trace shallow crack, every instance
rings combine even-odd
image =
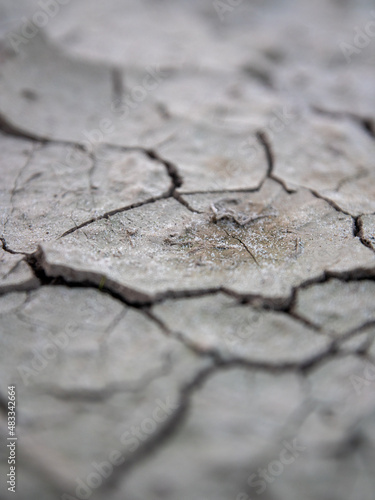
[[[218,348],[201,349],[192,341],[186,338],[182,333],[171,330],[155,313],[149,312],[149,317],[159,325],[164,331],[167,336],[172,337],[182,342],[184,346],[198,355],[211,358],[215,364],[217,368],[223,368],[240,367],[248,369],[265,371],[274,374],[292,371],[299,371],[303,373],[308,371],[317,365],[325,359],[339,354],[338,343],[338,339],[332,339],[326,350],[317,354],[306,360],[299,362],[272,362],[252,360],[251,358],[247,358],[234,355],[224,357]]]
[[[307,327],[314,330],[319,333],[324,333],[322,327],[321,327],[315,323],[301,316],[295,312],[294,308],[290,305],[288,308],[281,312],[284,312],[290,316],[292,318]],[[326,334],[329,335],[331,334]]]
[[[135,146],[133,147],[114,145],[110,143],[101,142],[100,144],[110,148],[128,152],[133,151],[137,151],[142,153],[152,160],[157,161],[163,165],[166,169],[167,173],[171,180],[171,186],[166,193],[156,197],[152,197],[146,200],[121,207],[107,212],[97,217],[93,217],[82,223],[71,228],[63,233],[58,239],[66,236],[78,230],[99,220],[105,219],[122,212],[161,200],[172,197],[193,213],[199,213],[192,208],[180,195],[176,193],[176,189],[182,185],[182,179],[176,167],[170,162],[162,158],[153,150]],[[51,143],[54,144],[63,144],[78,147],[83,150],[86,150],[79,142],[75,143],[70,141],[50,139],[45,137],[38,136],[25,132],[21,129],[14,127],[0,114],[0,131],[8,135],[34,141],[43,144]],[[92,176],[96,166],[95,154],[92,150],[89,154],[92,160],[92,166],[89,172],[90,186],[91,194],[93,190]],[[35,150],[35,148],[30,155],[30,159]],[[12,197],[15,190],[15,187],[12,192]]]
[[[337,343],[338,346],[341,347],[341,344],[350,339],[362,333],[367,330],[367,329],[372,327],[375,326],[375,320],[371,320],[364,322],[362,325],[358,326],[347,332],[343,335],[336,339]],[[372,339],[369,339],[365,344],[369,343],[369,345],[364,349],[360,347],[358,351],[356,351],[356,354],[365,354],[367,349],[371,346],[372,342]]]
[[[343,186],[354,181],[362,179],[368,176],[369,174],[368,170],[364,169],[360,169],[360,171],[355,174],[352,175],[341,180],[337,186],[336,190],[334,191],[339,192],[342,188]]]
[[[311,108],[313,112],[335,119],[342,120],[344,117],[352,121],[356,124],[360,126],[360,128],[366,132],[371,138],[375,139],[375,124],[373,119],[369,117],[365,117],[352,112],[344,111],[338,111],[328,110],[323,108],[319,106],[312,106]]]
[[[73,233],[78,230],[102,219],[107,219],[112,216],[126,211],[173,197],[178,202],[193,213],[199,213],[190,206],[175,190],[182,185],[182,180],[176,167],[171,163],[163,159],[156,153],[152,150],[145,149],[136,147],[132,148],[121,147],[121,151],[137,151],[142,153],[152,160],[161,163],[166,169],[167,173],[171,180],[171,187],[163,194],[138,202],[105,212],[105,213],[96,217],[93,217],[66,231],[56,239],[59,239]],[[92,190],[92,175],[95,168],[95,156],[93,152],[91,155],[93,163],[89,173],[91,192]],[[110,147],[114,146],[106,145]]]
[[[257,137],[265,149],[269,167],[268,168],[267,177],[262,181],[262,186],[267,178],[271,179],[280,184],[288,195],[293,194],[296,190],[289,189],[283,180],[278,178],[273,172],[274,164],[274,156],[270,142],[265,132],[258,132]],[[308,188],[312,195],[319,199],[323,200],[338,212],[342,213],[351,217],[354,219],[355,227],[353,233],[355,238],[358,236],[363,245],[373,250],[371,244],[366,241],[366,239],[361,231],[357,231],[357,222],[361,217],[355,217],[349,212],[343,209],[336,203],[316,190]],[[369,173],[367,171],[363,171],[354,176],[343,180],[338,186],[336,190],[337,191],[347,182],[354,179],[361,179]]]
[[[194,213],[199,214],[203,214],[204,212],[194,209],[182,195],[175,190],[172,195],[175,200],[177,201],[191,212]]]
[[[333,357],[343,357],[347,356],[339,352],[333,342],[331,346],[324,352],[305,362],[300,364],[288,364],[272,365],[260,363],[254,363],[243,360],[235,360],[225,361],[218,359],[215,360],[215,364],[202,370],[194,377],[192,381],[185,385],[180,392],[180,402],[176,411],[168,421],[146,442],[130,457],[119,467],[115,471],[101,487],[104,491],[114,489],[129,473],[134,467],[138,467],[144,460],[148,458],[166,444],[179,430],[186,420],[191,409],[192,398],[195,394],[209,378],[224,370],[229,370],[237,367],[252,371],[260,370],[276,374],[287,371],[298,371],[301,375],[306,376],[309,371],[317,367],[320,363],[324,362]],[[306,412],[298,412],[294,418],[302,420]]]
[[[105,328],[103,333],[101,337],[100,337],[98,341],[99,345],[99,348],[101,355],[106,351],[108,346],[108,342],[113,332],[118,325],[127,315],[128,311],[126,308],[122,308],[122,309],[111,321],[109,325]]]
[[[96,169],[97,167],[97,158],[95,152],[93,152],[89,154],[92,163],[88,173],[89,188],[93,206],[95,205],[94,194],[95,189],[93,181],[93,177]]]
[[[342,213],[351,217],[353,217],[354,216],[350,213],[341,208],[340,206],[330,199],[313,189],[309,189],[309,190],[313,196],[326,202],[327,203],[338,212]]]
[[[16,262],[14,266],[12,266],[10,270],[3,275],[1,279],[4,280],[10,276],[17,268],[21,264],[22,260]]]
[[[84,149],[83,145],[77,142],[61,139],[52,139],[46,136],[39,135],[25,130],[19,127],[14,125],[0,112],[0,131],[6,135],[17,138],[28,140],[34,142],[45,144],[61,144],[78,147]]]
[[[199,356],[205,356],[211,358],[215,361],[219,361],[220,357],[217,355],[216,351],[199,349],[195,343],[190,341],[182,334],[178,332],[171,330],[166,323],[153,312],[149,309],[145,310],[145,308],[143,311],[146,316],[158,326],[167,337],[171,337],[176,339],[180,342],[189,350],[195,354]]]
[[[287,194],[294,193],[294,190],[289,189],[284,181],[278,177],[274,174],[275,158],[273,150],[270,139],[266,132],[261,130],[257,132],[256,136],[259,142],[263,148],[266,156],[268,168],[265,177],[257,190],[258,191],[262,188],[267,179],[271,179],[279,184]]]
[[[11,124],[4,115],[0,112],[0,131],[6,135],[14,137],[21,138],[35,142],[44,142],[49,139],[44,137],[36,135],[30,132],[28,132]]]
[[[142,461],[150,457],[150,455],[166,443],[179,429],[185,420],[190,409],[191,399],[194,394],[215,371],[215,366],[210,366],[200,371],[193,377],[191,381],[184,385],[180,391],[179,398],[179,403],[177,409],[167,421],[153,435],[119,466],[117,467],[107,481],[104,481],[100,489],[106,491],[115,488],[118,484],[132,468],[139,465]]]
[[[255,256],[254,255],[245,243],[239,238],[227,232],[225,228],[222,228],[223,230],[227,235],[229,237],[237,241],[242,245],[245,250],[251,257],[257,266],[259,267],[259,264]]]
[[[28,154],[25,162],[18,172],[15,178],[14,183],[10,195],[10,203],[11,209],[7,216],[5,221],[3,225],[3,231],[5,232],[7,226],[9,221],[13,214],[15,209],[14,206],[14,199],[15,195],[19,189],[18,184],[20,178],[25,169],[27,168],[32,160],[34,155],[37,150],[38,145],[43,146],[43,143],[33,145],[32,149]]]
[[[78,230],[83,228],[93,223],[101,220],[106,219],[119,213],[125,212],[142,206],[154,203],[158,201],[166,199],[170,197],[169,193],[156,197],[152,197],[146,200],[140,202],[136,202],[132,204],[109,211],[97,217],[93,217],[82,223],[66,231],[60,236],[56,239],[58,240],[71,234]]]
[[[255,188],[241,188],[225,189],[209,190],[205,190],[187,191],[180,194],[183,196],[195,195],[206,194],[208,195],[213,194],[238,193],[251,193],[260,192],[258,191],[262,188],[261,187],[257,187]]]
[[[313,196],[326,202],[327,203],[338,212],[348,216],[352,217],[353,221],[353,237],[358,237],[362,244],[368,248],[374,250],[370,241],[369,243],[363,233],[362,226],[362,218],[361,220],[362,215],[355,217],[351,213],[346,211],[339,206],[335,202],[321,194],[317,191],[310,189],[309,190]]]
[[[111,70],[112,92],[112,101],[115,112],[121,109],[121,104],[124,93],[124,87],[121,69],[117,67],[113,67]]]
[[[154,107],[157,112],[162,119],[167,120],[171,119],[171,114],[168,108],[165,103],[160,102],[156,102],[154,105]]]
[[[109,384],[102,388],[96,389],[73,389],[69,390],[60,388],[55,386],[51,387],[47,385],[39,385],[39,387],[42,391],[62,400],[73,401],[71,400],[81,401],[104,402],[111,398],[114,394],[133,393],[140,392],[147,387],[150,383],[159,378],[170,375],[172,371],[173,365],[172,361],[170,357],[170,353],[166,353],[161,367],[150,371],[145,375],[133,383],[128,383],[118,382]]]

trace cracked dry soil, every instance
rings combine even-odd
[[[341,41],[353,44],[354,29],[369,26],[373,4],[370,0],[326,1],[161,1],[55,2],[46,25],[22,41],[25,20],[33,20],[42,7],[32,0],[2,1],[0,35],[0,242],[0,422],[3,439],[0,451],[1,499],[38,500],[159,500],[373,500],[375,496],[375,140],[374,40],[345,58]],[[8,388],[17,386],[17,493],[9,492],[7,436]]]

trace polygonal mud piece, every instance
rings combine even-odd
[[[216,351],[222,357],[226,359],[240,359],[248,362],[267,363],[276,366],[287,364],[302,364],[310,359],[320,355],[327,349],[330,343],[330,339],[321,334],[317,333],[285,314],[260,310],[248,306],[240,305],[233,300],[220,294],[214,296],[191,299],[168,301],[153,308],[157,317],[163,321],[170,330],[177,332],[191,344],[201,351]]]
[[[257,128],[264,128],[276,113],[283,113],[286,104],[285,100],[281,100],[279,95],[275,93],[261,83],[245,74],[239,73],[234,79],[232,73],[209,72],[206,67],[194,72],[188,71],[176,71],[164,72],[164,77],[161,83],[152,93],[152,98],[165,113],[166,117],[180,117],[210,127],[221,128],[227,131],[247,131],[250,127]],[[129,87],[136,86],[137,80]]]
[[[360,226],[360,231],[358,235],[361,239],[363,243],[367,245],[370,248],[375,251],[375,215],[365,215],[359,218]]]
[[[66,231],[92,218],[100,217],[107,212],[147,201],[163,194],[171,188],[171,181],[164,166],[159,162],[149,159],[144,153],[135,151],[122,151],[116,148],[102,147],[98,149],[93,160],[88,154],[77,148],[55,144],[37,144],[29,155],[27,163],[23,164],[19,161],[16,169],[10,152],[10,163],[4,162],[4,174],[5,182],[0,193],[4,216],[3,236],[12,250],[26,252],[35,251],[38,243],[55,239]],[[28,142],[21,139],[17,142],[28,147]],[[4,139],[5,147],[9,139]]]
[[[283,5],[282,12],[277,12],[277,30],[271,28],[267,33],[262,25],[264,38],[268,35],[268,41],[276,46],[283,57],[280,64],[275,65],[273,69],[274,86],[278,89],[288,91],[295,101],[336,113],[339,121],[343,119],[345,113],[364,118],[375,118],[375,96],[371,82],[375,75],[373,62],[375,55],[375,45],[372,37],[366,36],[365,31],[357,39],[358,33],[362,30],[367,30],[373,21],[373,5],[370,0],[361,2],[349,1],[344,4],[340,2],[328,2],[322,10],[320,4],[303,1],[297,4],[293,1]],[[288,47],[279,41],[288,38]],[[360,47],[356,45],[359,39]]]
[[[277,494],[282,498],[297,500],[302,497],[311,500],[319,498],[331,498],[335,500],[348,497],[347,492],[354,492],[352,498],[370,499],[373,488],[371,467],[364,467],[358,457],[371,457],[373,436],[373,417],[375,409],[375,393],[374,389],[375,367],[367,360],[352,356],[347,356],[327,361],[309,374],[309,382],[311,387],[310,398],[313,403],[312,410],[296,431],[297,441],[303,440],[307,451],[299,454],[291,465],[285,468],[275,484],[266,485],[271,495]],[[267,462],[275,459],[270,453]],[[366,432],[362,431],[366,426]]]
[[[306,435],[306,441],[311,448],[317,449],[323,449],[343,438],[354,423],[375,407],[375,366],[370,360],[353,355],[349,355],[326,361],[315,369],[309,374],[310,396],[316,405],[316,410],[301,428],[301,433]]]
[[[325,283],[312,285],[297,292],[296,301],[294,308],[294,312],[301,317],[328,331],[330,331],[338,335],[343,335],[362,326],[371,321],[375,321],[375,282],[366,280],[362,281],[345,282],[333,279]]]
[[[374,170],[375,144],[373,140],[359,125],[348,119],[336,120],[321,116],[311,115],[297,121],[271,137],[274,152],[275,162],[274,174],[290,188],[301,186],[316,191],[322,196],[329,199],[342,210],[354,216],[375,212]]]
[[[93,5],[88,1],[83,0],[78,4],[69,4],[69,10],[62,7],[60,13],[47,25],[48,34],[66,53],[85,60],[108,61],[112,64],[129,68],[136,67],[143,68],[156,67],[200,70],[201,66],[211,71],[229,72],[233,66],[238,68],[246,61],[255,59],[258,54],[248,40],[248,31],[238,34],[238,25],[227,33],[223,33],[226,23],[222,23],[213,3],[209,1],[192,1],[188,3],[170,3],[166,2],[155,4],[143,0],[135,3],[125,0],[120,3],[115,0],[108,1],[104,9],[102,4]],[[258,27],[253,14],[254,6],[245,4],[236,7],[246,14],[252,29]],[[143,33],[142,41],[139,40],[139,33]],[[194,26],[193,37],[191,27]]]
[[[13,194],[17,186],[18,177],[23,168],[26,166],[35,147],[35,143],[32,141],[11,137],[0,133],[0,141],[1,153],[0,160],[1,179],[0,190],[0,224],[2,230],[10,214]]]
[[[18,401],[22,402],[19,407],[17,433],[20,437],[19,453],[27,453],[29,446],[45,451],[45,457],[55,454],[58,460],[50,462],[50,469],[58,469],[60,461],[69,472],[64,476],[66,493],[73,491],[75,477],[85,477],[92,469],[93,460],[101,464],[113,450],[119,450],[123,459],[130,457],[147,439],[151,439],[179,408],[181,388],[193,379],[201,369],[208,365],[208,361],[197,357],[176,340],[166,337],[156,325],[140,312],[125,306],[100,291],[47,286],[30,293],[26,302],[22,293],[16,309],[9,308],[9,304],[1,305],[5,298],[0,298],[1,324],[1,393],[6,394],[8,385],[16,384]],[[136,437],[134,426],[140,426],[141,437]],[[18,472],[22,478],[24,468]]]
[[[371,30],[373,0],[318,1],[302,0],[235,1],[227,0],[130,1],[6,0],[0,1],[0,130],[26,138],[1,137],[0,244],[0,408],[6,410],[7,385],[17,384],[17,495],[0,493],[1,499],[37,500],[87,498],[92,494],[76,486],[98,478],[91,498],[114,500],[247,500],[255,498],[285,500],[374,500],[375,346],[370,280],[354,284],[354,280],[375,277],[374,205],[374,40],[357,50],[358,30]],[[193,213],[173,199],[157,202],[153,199],[173,191],[164,166],[140,153],[97,146],[103,143],[151,149],[181,170],[180,201],[202,214]],[[47,273],[76,281],[73,287],[44,286],[34,292],[13,290],[39,284],[25,260],[11,250],[34,251],[39,241],[43,247],[37,257]],[[125,306],[105,293],[108,288],[133,301],[164,299],[151,310],[171,329],[170,336],[144,311]],[[213,349],[242,369],[231,369],[219,360],[211,379],[196,378],[214,357],[194,354],[187,345],[203,350]],[[48,16],[47,25],[19,45],[20,54],[12,54],[8,35],[20,36],[29,20]],[[267,176],[278,175],[289,188],[301,190],[290,195],[268,180],[259,192],[245,192],[259,187]],[[306,324],[318,321],[324,333],[336,333],[335,347],[323,355],[329,339]],[[247,295],[252,305],[240,304],[218,291],[222,288]],[[296,295],[302,318],[264,309],[288,309]],[[127,462],[108,471],[109,457],[116,449]],[[257,133],[260,129],[268,135],[273,153],[268,158]],[[0,447],[0,476],[9,472],[6,447]],[[341,41],[355,48],[348,65]],[[101,292],[82,288],[85,280],[97,284]],[[358,219],[354,221],[304,188]],[[1,411],[0,433],[6,435],[6,416]],[[293,370],[285,364],[302,362],[306,370]],[[251,361],[263,365],[261,372],[250,369]],[[56,140],[46,145],[25,138]],[[324,283],[332,276],[349,283]],[[310,283],[320,280],[314,296]],[[263,469],[271,480],[259,477]],[[70,235],[51,242],[71,229]],[[185,298],[199,290],[199,297]]]
[[[198,42],[202,47],[210,42],[203,16],[198,15],[196,9],[186,4],[183,17],[178,5],[164,3],[156,6],[142,1],[135,3],[125,1],[120,4],[116,1],[110,0],[107,4],[105,10],[101,4],[93,5],[86,1],[71,6],[68,12],[63,8],[48,31],[58,45],[68,53],[77,57],[102,61],[109,59],[112,64],[123,65],[130,68],[135,66],[146,67],[155,65],[155,60],[160,65],[174,68],[181,65],[186,61],[190,65],[196,65],[196,53],[192,53],[191,48]],[[195,25],[195,36],[193,41],[188,23]],[[136,43],[140,32],[144,33],[144,43]],[[73,38],[69,35],[73,32],[77,33]],[[167,17],[170,23],[164,22]],[[148,15],[144,16],[146,8]],[[124,38],[124,31],[128,34]]]
[[[322,10],[320,5],[302,1],[297,4],[292,0],[284,0],[282,10],[274,1],[265,8],[263,2],[213,2],[209,0],[191,1],[183,4],[183,11],[179,2],[150,4],[147,0],[133,2],[124,0],[120,3],[115,0],[108,1],[105,7],[101,4],[92,5],[89,0],[82,0],[78,3],[62,6],[59,12],[46,26],[48,34],[63,50],[77,58],[89,60],[104,61],[130,68],[134,66],[147,67],[157,63],[163,67],[197,69],[203,67],[216,72],[234,72],[244,66],[253,66],[266,86],[272,84],[267,77],[263,75],[265,63],[269,63],[273,73],[280,74],[284,77],[280,84],[281,88],[292,87],[292,91],[302,91],[302,86],[292,86],[294,73],[289,66],[293,61],[300,70],[315,68],[311,72],[318,82],[328,73],[342,69],[348,74],[356,72],[347,63],[339,43],[343,41],[353,43],[353,25],[365,26],[373,6],[370,1],[338,3],[331,2]],[[332,98],[345,103],[341,90],[346,82],[335,74],[330,79],[336,84],[332,92]],[[356,50],[352,63],[370,61],[373,49],[370,43],[363,52]],[[312,89],[319,96],[319,89],[309,87],[309,96]],[[329,82],[323,81],[322,87],[329,87]],[[352,80],[346,87],[356,87]],[[143,39],[139,42],[139,33],[143,33]],[[190,26],[194,26],[193,37]]]
[[[89,281],[112,289],[132,301],[149,301],[166,296],[188,291],[215,289],[225,287],[242,294],[258,294],[283,301],[289,298],[293,288],[308,280],[322,277],[325,272],[336,274],[372,274],[375,270],[375,254],[353,236],[351,218],[337,211],[305,190],[288,196],[277,183],[267,182],[262,191],[254,196],[255,201],[264,193],[263,207],[271,207],[275,215],[253,221],[241,227],[236,222],[223,220],[214,223],[209,212],[211,199],[207,200],[207,214],[193,214],[173,199],[163,200],[115,215],[107,220],[100,220],[57,241],[42,245],[40,258],[43,267],[49,276],[61,276],[74,281]],[[227,194],[217,194],[215,200],[227,198]],[[252,202],[253,194],[248,193],[248,201]]]
[[[372,463],[373,458],[374,436],[375,408],[360,418],[357,423],[346,431],[336,443],[330,443],[324,448],[318,451],[314,450],[306,443],[306,452],[299,454],[289,466],[283,467],[282,473],[271,483],[266,483],[269,497],[292,500],[298,500],[302,498],[308,500],[325,499],[336,500],[360,498],[364,500],[372,500],[375,484]],[[299,438],[307,438],[311,430],[302,428],[298,434]],[[268,455],[268,463],[276,458]],[[334,424],[330,428],[334,433]]]
[[[237,498],[240,486],[246,484],[248,478],[261,464],[261,455],[271,449],[278,453],[284,448],[280,442],[283,436],[282,432],[288,421],[300,407],[304,397],[298,376],[294,374],[275,375],[237,369],[216,373],[191,398],[189,415],[172,440],[160,447],[155,455],[147,457],[121,484],[114,498],[118,500],[125,497],[149,500],[159,497],[186,500],[193,498],[204,498],[208,500],[225,500]]]
[[[145,153],[137,151],[123,151],[110,147],[100,147],[95,154],[95,162],[91,174],[91,185],[95,208],[98,214],[114,210],[122,206],[133,205],[161,196],[173,187],[165,166],[159,161],[150,159]]]
[[[375,339],[375,326],[371,324],[371,320],[370,324],[360,329],[359,332],[354,335],[348,337],[340,342],[340,351],[348,354],[352,354],[357,353],[362,354],[369,351]]]
[[[221,208],[224,216],[227,211],[228,219],[237,222],[241,225],[248,219],[256,219],[258,215],[262,217],[265,216],[275,216],[277,213],[274,204],[275,200],[282,195],[282,187],[271,180],[268,180],[263,184],[261,189],[250,193],[241,191],[212,193],[208,192],[197,194],[183,194],[182,197],[189,205],[194,210],[199,212],[208,214],[211,219],[217,219],[217,213]]]
[[[5,294],[0,297],[0,314],[2,314],[17,310],[19,306],[23,304],[27,298],[27,293],[23,291],[23,293],[15,291],[16,292],[10,292]]]
[[[18,169],[15,182],[4,185],[5,198],[10,200],[5,208],[8,215],[3,227],[3,235],[9,248],[15,251],[29,252],[35,250],[39,241],[54,239],[61,234],[62,230],[70,228],[74,223],[71,217],[75,216],[82,221],[88,217],[85,195],[88,191],[88,174],[91,166],[91,162],[87,155],[82,155],[79,165],[66,162],[68,155],[66,148],[61,145],[50,144],[44,145],[36,144],[32,153],[29,157],[27,163]],[[4,171],[11,170],[12,166],[10,164]]]
[[[374,200],[375,196],[375,190],[374,186],[375,182],[374,165],[368,164],[369,168],[363,171],[358,173],[358,175],[348,179],[342,183],[337,191],[333,192],[329,192],[319,191],[322,195],[333,203],[340,209],[356,217],[362,214],[370,213],[374,213],[375,209],[375,204]]]
[[[252,127],[238,131],[229,127],[218,127],[202,125],[189,122],[184,122],[172,132],[171,137],[156,148],[161,156],[177,166],[183,180],[183,185],[179,190],[182,194],[187,192],[250,189],[257,189],[265,177],[268,169],[267,158],[264,149],[256,138],[256,130]]]
[[[69,140],[76,142],[86,128],[96,128],[98,120],[103,117],[103,106],[109,106],[111,97],[111,85],[109,68],[80,61],[69,60],[43,38],[39,32],[16,56],[6,62],[2,71],[2,86],[0,94],[0,107],[2,115],[14,126],[42,137]]]
[[[15,353],[16,361],[4,357],[4,363],[11,372],[31,390],[44,386],[57,394],[67,391],[81,392],[108,389],[107,396],[122,389],[131,391],[147,382],[147,375],[156,372],[163,372],[166,366],[173,365],[175,356],[186,351],[187,359],[194,358],[179,342],[165,337],[158,327],[140,313],[119,303],[107,295],[94,290],[69,289],[62,287],[46,287],[30,292],[27,302],[18,307],[18,316],[5,312],[3,316],[3,335],[4,349],[8,346],[10,331],[18,331],[17,338],[20,342],[20,352]],[[48,360],[49,353],[54,361],[37,373],[27,369],[32,367],[32,349],[41,355],[36,357],[41,361],[43,357]],[[54,356],[46,346],[55,345]],[[10,328],[11,323],[17,323],[17,328]],[[153,349],[145,349],[144,342]],[[151,358],[140,362],[141,357]],[[15,365],[12,370],[9,362]]]
[[[38,285],[38,280],[29,266],[25,261],[22,255],[15,255],[0,249],[0,294],[18,290],[25,290],[33,288]]]
[[[0,92],[0,114],[3,125],[19,133],[42,139],[51,139],[82,144],[90,151],[101,142],[126,146],[150,147],[159,142],[164,137],[162,127],[164,120],[156,109],[146,102],[133,101],[127,113],[119,113],[115,106],[118,98],[114,93],[112,69],[104,63],[98,64],[76,60],[65,55],[38,33],[23,48],[19,53],[5,62],[2,69],[2,84]]]
[[[292,61],[286,65],[279,65],[274,76],[277,86],[287,88],[294,99],[309,105],[318,113],[326,114],[333,117],[339,122],[351,116],[360,126],[375,120],[375,96],[371,82],[375,74],[372,62],[375,55],[375,44],[371,43],[366,49],[352,58],[351,64],[347,64],[344,54],[338,46],[332,57],[337,59],[338,64],[334,66],[330,60],[330,70],[323,69],[319,63],[310,65],[300,61]],[[351,21],[352,34],[348,35],[348,39],[353,39],[354,34],[353,27],[355,23]],[[369,9],[366,13],[367,18],[364,24],[368,22]]]

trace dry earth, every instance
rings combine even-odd
[[[100,500],[374,500],[375,481],[375,3],[369,0],[222,0],[110,0],[103,2],[56,0],[0,0],[0,352],[1,500]],[[9,385],[16,386],[17,420],[17,493],[8,490],[7,402]]]

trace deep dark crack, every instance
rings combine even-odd
[[[373,251],[374,251],[373,245],[372,245],[371,241],[368,240],[364,233],[362,216],[358,216],[360,217],[353,217],[353,231],[354,237],[358,237],[364,246],[365,246]]]

